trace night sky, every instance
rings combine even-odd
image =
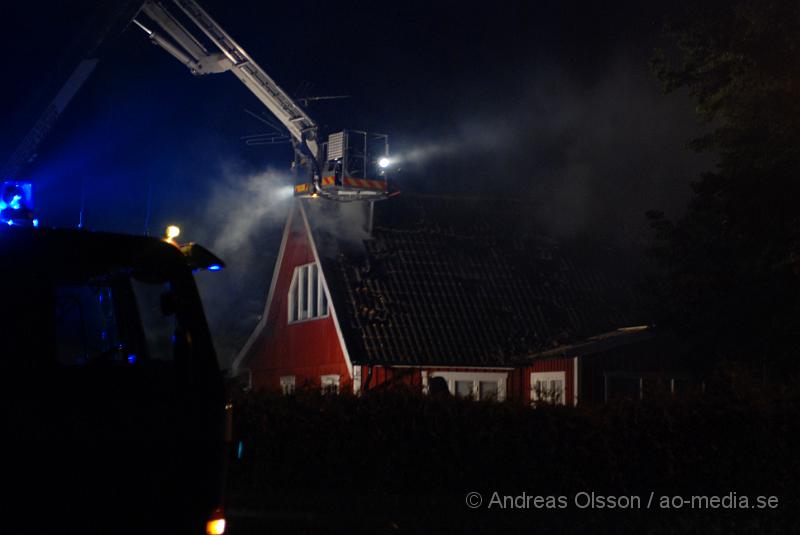
[[[665,11],[650,3],[496,2],[469,7],[463,2],[274,2],[201,0],[201,4],[285,90],[297,96],[350,95],[349,99],[313,103],[308,111],[326,131],[349,128],[389,133],[393,153],[403,159],[393,185],[406,191],[530,198],[534,223],[559,238],[588,234],[627,243],[639,242],[646,231],[644,211],[657,208],[678,216],[689,195],[688,183],[712,163],[685,150],[686,141],[701,131],[692,114],[692,103],[683,95],[664,96],[648,65]],[[222,362],[228,363],[261,314],[288,202],[277,195],[289,182],[290,146],[247,147],[240,137],[268,130],[243,110],[262,111],[262,105],[229,73],[196,78],[163,50],[151,45],[139,29],[131,25],[108,46],[98,68],[55,127],[25,177],[35,182],[38,217],[44,226],[75,227],[78,222],[83,190],[85,225],[96,230],[159,234],[172,222],[184,228],[183,238],[209,245],[229,262],[229,270],[198,277]],[[0,114],[0,155],[3,161],[30,126],[24,115],[48,81],[98,2],[80,0],[66,6],[52,2],[3,3],[0,12],[6,31],[1,38],[5,55]]]

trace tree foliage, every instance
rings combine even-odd
[[[693,196],[685,215],[676,222],[667,221],[660,212],[648,214],[656,234],[652,251],[663,270],[655,286],[662,320],[692,336],[707,357],[755,362],[763,369],[786,371],[797,368],[795,354],[800,345],[800,4],[791,0],[707,2],[674,19],[665,28],[672,49],[657,52],[652,65],[668,92],[685,89],[696,104],[697,115],[708,125],[708,132],[690,143],[695,150],[712,152],[717,158],[717,168],[700,176],[693,184]]]

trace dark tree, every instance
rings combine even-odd
[[[795,0],[747,0],[732,2],[705,2],[666,25],[671,48],[657,53],[652,65],[668,91],[686,90],[696,104],[697,115],[707,123],[709,133],[691,142],[694,150],[711,152],[717,156],[716,170],[703,174],[693,184],[693,197],[684,217],[673,223],[658,213],[648,214],[657,233],[652,251],[662,269],[662,276],[654,284],[662,320],[695,340],[699,355],[712,361],[744,361],[773,377],[786,378],[798,369],[800,342],[800,4]]]

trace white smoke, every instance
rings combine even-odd
[[[293,193],[291,178],[284,172],[269,169],[259,173],[242,175],[233,171],[224,172],[222,179],[214,183],[204,219],[212,230],[210,245],[221,254],[238,254],[249,250],[253,242],[254,234],[265,226],[283,225]]]
[[[320,199],[306,203],[305,208],[317,240],[316,244],[319,253],[322,257],[333,258],[344,248],[348,249],[361,247],[364,240],[369,237],[369,203],[361,202],[334,202]]]
[[[270,169],[259,172],[247,172],[227,163],[221,167],[219,179],[214,180],[202,218],[204,228],[192,230],[192,236],[208,247],[225,261],[227,267],[219,273],[201,273],[197,278],[218,355],[224,366],[229,365],[260,318],[271,278],[281,233],[293,198],[292,181],[288,173]]]
[[[445,136],[436,136],[421,143],[405,148],[401,148],[398,153],[392,155],[392,162],[401,167],[405,165],[416,167],[422,167],[433,161],[468,155],[478,155],[492,153],[511,142],[512,134],[508,127],[506,122],[495,118],[486,118],[474,117],[463,121],[453,129],[453,133]]]

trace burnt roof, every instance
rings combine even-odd
[[[536,232],[524,202],[451,197],[404,196],[375,204],[372,233],[342,232],[342,225],[357,225],[352,215],[336,224],[324,210],[307,210],[331,293],[352,361],[359,364],[471,366],[485,367],[513,365],[514,359],[641,321],[631,277],[617,250],[594,243],[563,243]]]

